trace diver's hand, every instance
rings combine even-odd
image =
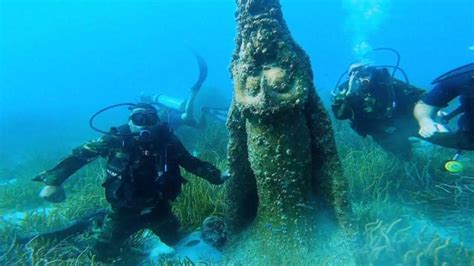
[[[449,130],[443,125],[435,122],[431,119],[426,119],[420,122],[420,127],[419,134],[424,138],[428,138],[432,137],[435,133],[442,133],[449,132]]]
[[[225,183],[229,178],[230,180],[231,175],[230,175],[229,171],[224,171],[223,173],[222,171],[220,178],[222,182],[223,183]]]
[[[46,185],[48,186],[44,186],[42,190],[40,191],[39,196],[45,200],[54,203],[58,203],[64,201],[66,197],[65,192],[63,188],[59,186],[50,186]]]

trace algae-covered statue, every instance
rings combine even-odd
[[[312,235],[315,226],[314,218],[321,201],[330,203],[339,223],[348,224],[347,182],[344,178],[336,149],[330,120],[315,91],[309,58],[292,38],[283,18],[279,0],[237,0],[237,19],[238,27],[237,46],[233,56],[231,70],[234,83],[234,96],[227,123],[230,134],[228,153],[232,177],[228,185],[228,220],[230,228],[237,232],[252,222],[253,238],[278,240],[280,234],[282,242],[295,247],[307,237]]]

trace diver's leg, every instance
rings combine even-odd
[[[106,216],[102,227],[96,238],[96,240],[92,249],[97,261],[106,261],[119,255],[121,247],[122,247],[124,242],[133,234],[138,231],[142,227],[137,214],[128,212],[113,210],[112,208]]]
[[[461,148],[465,150],[473,151],[474,149],[474,132],[465,132],[464,135],[463,139],[463,143],[461,144]]]
[[[434,144],[449,148],[464,150],[474,150],[474,132],[459,131],[455,133],[440,133],[430,138],[423,139],[430,142]]]
[[[411,144],[408,139],[408,136],[404,136],[403,134],[399,134],[395,132],[391,134],[376,134],[372,135],[373,140],[386,151],[393,154],[401,159],[406,161],[410,159],[412,155]]]
[[[183,235],[180,231],[180,223],[177,217],[172,213],[171,208],[168,203],[168,206],[158,208],[154,211],[146,218],[147,222],[146,227],[155,233],[160,239],[164,243],[169,246],[173,246],[180,240]]]

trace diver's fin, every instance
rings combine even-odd
[[[207,77],[208,70],[206,61],[194,50],[191,48],[189,48],[193,54],[197,61],[199,68],[199,75],[198,79],[195,84],[191,87],[190,92],[190,93],[187,100],[186,101],[184,112],[182,119],[185,120],[194,121],[194,104],[195,98],[199,90]]]
[[[25,244],[29,242],[34,239],[39,238],[47,240],[61,240],[71,236],[79,234],[84,232],[91,228],[94,223],[102,224],[104,220],[108,210],[102,208],[95,211],[70,223],[70,224],[64,227],[50,231],[38,234],[28,236],[17,239],[18,243]]]
[[[198,54],[194,49],[190,48],[189,48],[193,54],[197,61],[199,69],[199,75],[198,79],[195,84],[190,88],[191,92],[196,92],[199,90],[206,79],[207,78],[208,70],[207,64],[203,57]]]
[[[432,81],[431,84],[433,85],[442,81],[453,78],[466,73],[470,72],[474,72],[474,63],[472,63],[456,68],[441,75]]]

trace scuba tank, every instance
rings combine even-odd
[[[192,87],[191,87],[189,96],[185,100],[177,98],[164,95],[157,95],[153,97],[153,103],[163,107],[168,111],[168,117],[170,109],[171,110],[181,114],[181,119],[184,120],[195,122],[194,115],[194,106],[195,98],[207,77],[208,72],[207,63],[197,52],[190,48],[198,64],[199,70],[199,74],[198,79]]]
[[[185,111],[186,101],[181,99],[176,98],[164,95],[156,95],[153,100],[153,102],[157,103],[157,104],[165,107],[179,112],[183,112]]]

